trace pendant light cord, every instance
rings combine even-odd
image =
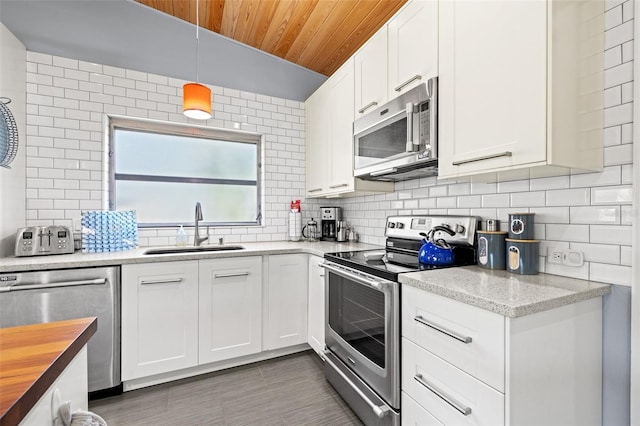
[[[199,83],[199,0],[196,0],[196,82]]]

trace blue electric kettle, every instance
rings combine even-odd
[[[434,226],[427,234],[423,233],[419,233],[424,237],[423,243],[419,251],[418,257],[419,263],[429,265],[446,266],[454,264],[454,257],[453,250],[449,244],[443,239],[435,239],[434,234],[439,231],[445,232],[451,236],[455,235],[455,232],[448,228],[441,226]]]

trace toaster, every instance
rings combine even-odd
[[[73,235],[69,227],[61,226],[33,226],[19,229],[16,236],[15,253],[15,257],[28,256],[66,254],[74,252],[74,244]]]

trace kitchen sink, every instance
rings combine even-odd
[[[231,245],[226,246],[222,245],[223,246],[197,246],[181,247],[159,248],[152,248],[148,249],[143,252],[144,255],[168,254],[189,253],[209,252],[228,251],[242,250],[245,248],[241,246]]]

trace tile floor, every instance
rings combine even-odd
[[[110,426],[164,425],[169,426],[192,425],[321,425],[334,426],[363,425],[325,380],[321,361],[312,350],[301,353],[155,386],[125,393],[121,395],[89,402],[89,409],[103,417]]]

